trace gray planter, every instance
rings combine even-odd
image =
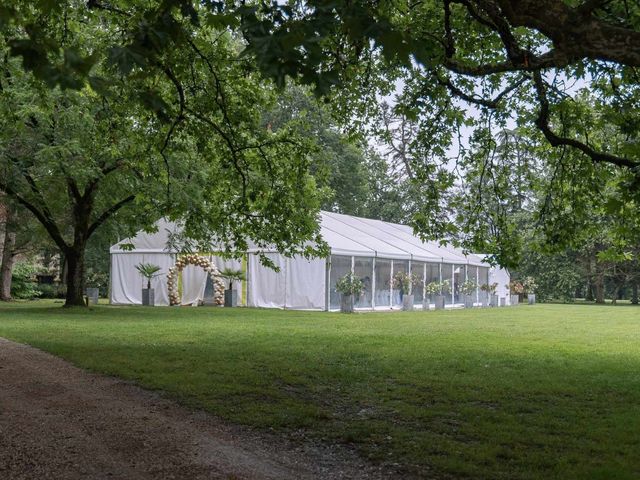
[[[150,289],[142,289],[142,305],[147,306],[154,306],[155,304],[155,300],[154,289],[152,288]]]
[[[528,294],[528,304],[531,305],[535,304],[536,303],[536,299],[535,294]]]
[[[498,307],[499,305],[499,297],[496,295],[491,295],[490,298],[490,306],[493,307]]]
[[[99,294],[99,289],[97,288],[86,288],[86,294],[89,306],[90,305],[96,305],[98,304]]]
[[[227,307],[236,307],[237,305],[237,290],[230,289],[226,289],[224,293],[224,306]]]
[[[506,306],[506,297],[500,297],[499,300],[499,306],[503,307]]]
[[[414,295],[403,295],[402,302],[402,310],[405,311],[413,311],[414,309]]]
[[[436,310],[445,308],[445,296],[443,295],[436,295],[435,298],[435,308]]]
[[[215,295],[215,290],[212,277],[208,274],[205,286],[205,290],[203,296],[203,305],[208,306],[216,306]]]
[[[519,295],[511,295],[510,298],[511,306],[514,306],[519,304]]]
[[[474,301],[475,299],[473,295],[464,295],[464,307],[467,308],[473,308],[474,306]]]
[[[349,295],[341,294],[341,309],[340,309],[342,313],[353,313],[354,309],[354,300],[353,295]]]

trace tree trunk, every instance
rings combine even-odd
[[[632,294],[631,303],[636,305],[639,303],[638,288],[638,284],[636,283],[635,282],[632,286]]]
[[[67,250],[65,254],[67,268],[66,275],[66,290],[65,307],[78,306],[85,306],[84,295],[85,286],[84,282],[85,264],[85,245],[77,245],[72,248]]]
[[[10,206],[6,203],[2,202],[0,205],[0,221],[3,225],[2,233],[3,238],[2,247],[0,250],[0,301],[11,301],[11,292],[12,274],[15,257],[16,233],[12,227],[13,215]]]
[[[591,280],[587,281],[586,290],[585,300],[590,302],[594,300],[593,290],[593,286]]]
[[[594,279],[595,299],[595,303],[600,304],[605,304],[605,297],[604,276],[602,272],[597,271]]]
[[[616,285],[613,292],[611,304],[616,306],[618,298],[619,294],[619,287]]]
[[[587,301],[594,301],[594,289],[593,282],[592,261],[589,257],[586,262],[586,275],[587,279],[585,299]]]
[[[0,301],[11,301],[11,286],[12,274],[15,256],[14,251],[16,240],[16,232],[5,231],[3,248],[1,253],[0,274]],[[7,229],[9,228],[7,223]]]

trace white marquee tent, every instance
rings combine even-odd
[[[423,285],[436,281],[449,280],[452,287],[445,304],[452,306],[463,303],[459,285],[469,278],[479,285],[498,283],[497,295],[507,304],[509,275],[504,269],[490,267],[479,255],[466,255],[459,250],[419,240],[408,226],[328,212],[321,212],[321,235],[330,247],[331,257],[307,260],[301,257],[287,258],[275,251],[265,253],[280,269],[279,273],[262,265],[256,252],[249,250],[241,260],[225,260],[215,255],[215,250],[199,253],[215,263],[219,267],[243,268],[247,278],[245,282],[236,282],[234,287],[240,292],[239,304],[256,307],[327,310],[338,309],[340,299],[335,287],[337,280],[351,271],[363,280],[365,290],[356,301],[356,308],[369,309],[386,309],[401,306],[400,292],[393,287],[392,276],[399,271],[410,272],[422,279]],[[156,305],[169,305],[166,272],[175,263],[178,253],[167,248],[170,234],[179,228],[173,223],[159,221],[157,233],[149,234],[142,232],[111,247],[111,269],[110,300],[112,304],[140,304],[144,280],[134,267],[140,263],[152,263],[161,267],[161,274],[153,280],[152,286],[156,291]],[[182,305],[196,304],[203,298],[207,274],[200,267],[188,266],[183,270],[180,281]],[[425,297],[423,288],[413,288],[416,307],[433,303],[434,298]],[[476,304],[487,304],[487,293],[478,288],[475,297]],[[133,245],[130,251],[125,245]]]

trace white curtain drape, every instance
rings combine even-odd
[[[326,261],[322,259],[307,260],[301,257],[287,258],[280,254],[270,252],[267,256],[281,270],[277,272],[261,264],[258,256],[252,254],[248,256],[248,275],[249,279],[248,292],[248,305],[253,307],[276,308],[314,309],[325,309],[326,286],[325,285]]]
[[[294,257],[286,260],[285,278],[286,288],[286,297],[285,304],[286,308],[301,309],[324,309],[326,297],[325,277],[326,273],[326,259],[316,259],[308,260],[302,257]]]
[[[248,292],[248,305],[254,307],[283,308],[285,304],[285,257],[276,253],[270,253],[265,255],[281,270],[277,272],[261,264],[258,256],[252,254],[248,255],[248,275],[249,279]]]
[[[111,255],[110,303],[115,305],[142,304],[142,289],[146,287],[146,281],[135,268],[139,263],[151,263],[160,267],[159,275],[152,279],[151,286],[155,291],[155,304],[161,306],[169,305],[166,277],[168,270],[174,263],[174,259],[172,255],[164,253],[120,253]]]

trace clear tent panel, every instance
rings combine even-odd
[[[391,306],[391,260],[376,259],[375,266],[375,289],[374,293],[375,303],[376,306]]]
[[[458,264],[454,265],[453,276],[453,302],[457,304],[463,302],[462,295],[460,287],[462,283],[466,281],[466,270],[465,265]]]
[[[394,278],[398,272],[402,272],[409,273],[409,260],[393,260],[393,274]],[[401,289],[393,285],[392,292],[392,305],[396,305],[398,306],[402,305],[402,295],[409,292],[401,292]]]
[[[440,264],[428,263],[426,266],[425,285],[436,282],[440,282]],[[431,304],[435,304],[435,298],[436,294],[427,294],[427,299]]]
[[[485,287],[484,289],[480,288],[480,297],[479,301],[484,305],[487,305],[489,301],[489,294],[488,290],[489,284],[489,267],[478,267],[478,284]]]
[[[449,288],[448,292],[443,292],[445,299],[445,304],[449,305],[453,303],[452,301],[453,297],[452,289],[453,285],[453,265],[449,264],[441,264],[441,278],[443,282],[448,282]]]
[[[412,293],[414,296],[414,305],[420,305],[423,303],[424,295],[424,274],[425,264],[422,262],[415,262],[415,261],[411,263],[411,271],[412,275],[419,279],[414,284],[412,288]]]
[[[371,308],[373,295],[372,289],[373,279],[373,258],[361,257],[354,257],[354,275],[362,281],[364,287],[362,292],[355,300],[355,307],[360,308]]]
[[[352,257],[346,256],[332,255],[331,260],[329,285],[330,299],[330,309],[336,309],[340,308],[341,297],[340,293],[336,290],[336,285],[339,279],[350,273],[351,273],[352,261]]]
[[[479,291],[477,273],[478,275],[478,267],[469,265],[467,267],[467,280],[472,282],[477,285],[476,286],[476,290],[472,295],[474,299],[474,303],[479,301],[478,292]]]

